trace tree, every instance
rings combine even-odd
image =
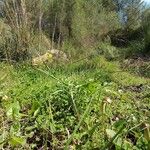
[[[143,1],[141,0],[125,0],[127,1],[121,0],[114,0],[116,4],[117,8],[116,10],[119,14],[121,21],[123,25],[126,30],[134,30],[140,27],[141,23],[141,18],[143,7]]]
[[[146,54],[148,52],[150,52],[150,9],[149,9],[145,10],[145,12],[143,14],[143,22],[141,23],[143,23],[144,37],[145,46],[145,50]]]
[[[104,1],[102,0],[94,0],[96,1],[91,0],[81,1],[83,0],[78,0],[75,5],[74,8],[74,12],[73,25],[73,33],[76,40],[79,44],[84,46],[87,47],[91,46],[96,43],[101,41],[108,35],[110,31],[115,30],[119,28],[119,22],[117,13],[113,10],[108,10],[109,7],[104,7]]]

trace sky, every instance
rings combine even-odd
[[[150,0],[143,0],[147,3],[150,4]]]

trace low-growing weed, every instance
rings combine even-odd
[[[92,60],[87,60],[88,62],[84,62],[66,65],[65,68],[58,67],[54,68],[34,68],[27,66],[19,68],[10,68],[11,72],[7,72],[7,78],[5,78],[5,71],[0,81],[3,85],[0,94],[0,149],[117,149],[121,149],[130,150],[134,149],[138,150],[143,149],[149,149],[150,129],[149,125],[150,123],[149,102],[150,97],[149,92],[149,80],[144,78],[136,77],[126,72],[121,72],[121,70],[118,66],[118,63],[108,62],[103,58],[98,58],[98,57]]]

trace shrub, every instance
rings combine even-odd
[[[131,57],[138,54],[142,54],[143,53],[145,48],[144,41],[132,41],[131,43],[130,41],[128,47],[124,48],[120,48],[119,53],[121,57],[126,58]]]
[[[11,31],[11,27],[7,24],[3,22],[5,21],[1,19],[0,22],[0,35],[1,33],[0,40],[0,59],[5,59],[3,58],[10,57],[8,56],[12,53],[9,51],[9,46],[8,46],[11,41],[12,41],[13,37],[11,36],[13,36]]]
[[[116,47],[112,46],[108,43],[101,43],[98,48],[98,51],[99,53],[105,55],[103,56],[109,60],[116,59],[119,55],[118,56],[119,52],[118,49]]]

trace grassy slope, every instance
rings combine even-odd
[[[0,146],[10,150],[14,145],[18,149],[33,149],[34,147],[39,148],[62,149],[70,147],[70,149],[107,149],[108,146],[111,149],[115,148],[134,149],[148,149],[148,136],[146,136],[145,124],[149,122],[150,115],[149,111],[150,99],[150,79],[142,78],[122,71],[119,67],[118,62],[107,62],[104,58],[98,57],[91,60],[85,60],[81,62],[61,67],[41,70],[25,66],[17,69],[3,64],[0,67],[0,80],[1,84],[0,99],[0,115],[1,113],[0,124]],[[118,137],[112,140],[115,134]]]

